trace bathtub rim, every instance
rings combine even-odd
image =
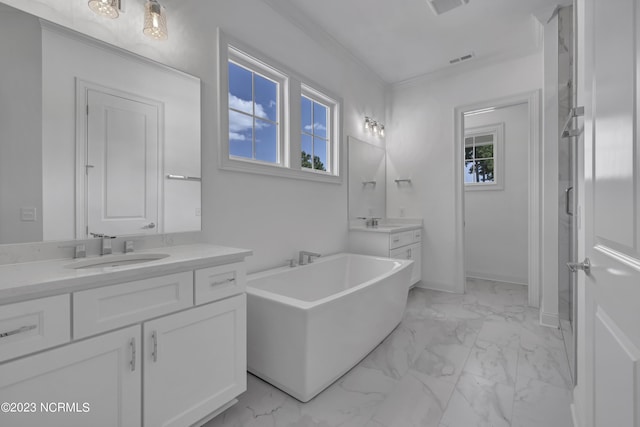
[[[393,262],[395,265],[388,271],[369,280],[336,293],[314,301],[306,301],[261,289],[250,286],[253,279],[259,279],[275,275],[296,269],[302,269],[310,265],[309,264],[294,267],[284,266],[258,272],[247,275],[246,284],[246,294],[265,299],[304,310],[309,310],[324,305],[349,294],[354,293],[366,288],[375,283],[383,280],[405,269],[412,265],[415,261],[377,256],[357,254],[346,252],[342,252],[320,258],[312,264],[315,265],[345,256],[378,260],[386,262]],[[407,286],[408,293],[410,286]]]

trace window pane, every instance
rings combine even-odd
[[[476,176],[478,180],[477,182],[494,182],[494,162],[491,158],[491,160],[480,160],[476,162]]]
[[[313,161],[314,169],[318,170],[327,171],[327,142],[323,139],[318,138],[314,138],[314,153]]]
[[[302,149],[301,157],[302,167],[307,168],[313,168],[312,157],[312,153],[313,149],[312,144],[312,137],[306,134],[302,134],[301,145],[301,151]]]
[[[277,121],[277,98],[278,84],[271,80],[265,78],[259,75],[254,75],[255,91],[255,115],[258,117],[265,118],[275,122]]]
[[[493,144],[490,144],[486,145],[480,145],[475,147],[475,158],[477,159],[488,158],[492,158],[494,157],[493,150]]]
[[[229,154],[232,156],[236,156],[248,158],[253,158],[253,121],[252,117],[235,111],[229,111]]]
[[[229,107],[238,110],[253,114],[252,97],[252,72],[242,67],[231,62],[229,62]]]
[[[473,159],[473,147],[465,147],[465,159]]]
[[[278,158],[277,153],[277,126],[271,123],[256,118],[255,133],[256,136],[255,141],[255,159],[266,162],[277,163]]]
[[[464,182],[467,183],[473,183],[477,182],[475,176],[475,171],[474,162],[470,161],[466,161],[465,163],[464,178]]]
[[[302,131],[310,134],[314,133],[311,125],[312,121],[312,101],[308,98],[302,96],[301,101],[301,127]]]
[[[314,131],[314,136],[318,136],[326,139],[327,131],[327,117],[328,109],[322,105],[314,102],[313,107],[314,114],[313,115],[314,125],[313,123]]]
[[[478,145],[482,144],[489,143],[493,142],[493,135],[491,134],[487,134],[489,135],[480,135],[475,137],[475,144]]]

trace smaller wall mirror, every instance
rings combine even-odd
[[[385,149],[350,136],[348,140],[349,170],[348,176],[349,184],[349,198],[348,205],[350,222],[362,217],[386,218],[386,154]]]

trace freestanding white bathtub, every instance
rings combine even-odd
[[[293,268],[283,267],[247,276],[247,362],[249,371],[303,402],[307,402],[354,366],[381,342],[401,321],[407,300],[413,261],[391,259],[345,253],[318,259],[314,263]]]

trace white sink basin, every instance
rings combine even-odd
[[[168,254],[150,253],[145,253],[143,254],[131,254],[109,255],[81,260],[67,265],[64,267],[71,269],[83,269],[96,268],[115,267],[148,262],[165,258],[169,256]]]

